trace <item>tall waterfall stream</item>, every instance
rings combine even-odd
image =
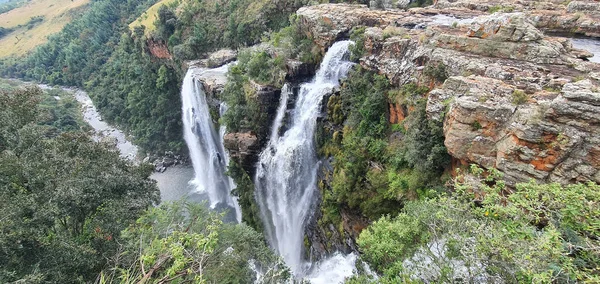
[[[255,178],[256,196],[265,229],[266,238],[273,249],[281,255],[294,274],[298,277],[315,278],[313,282],[318,282],[319,275],[309,275],[313,273],[319,274],[333,272],[331,268],[322,271],[303,261],[303,241],[306,222],[316,208],[315,202],[317,171],[319,165],[314,142],[314,135],[323,97],[339,85],[339,80],[345,77],[353,64],[347,60],[350,41],[342,41],[334,44],[326,54],[320,67],[312,81],[301,85],[295,107],[291,112],[291,119],[287,131],[280,136],[279,131],[284,119],[290,89],[284,86],[277,114],[272,126],[270,140],[260,156]],[[340,265],[348,262],[343,256],[339,256],[322,262],[330,266],[333,259]],[[330,274],[326,276],[329,283],[336,283],[335,276]],[[349,272],[351,275],[353,266],[353,261]]]
[[[314,142],[314,135],[323,97],[339,85],[339,80],[345,77],[353,64],[347,58],[350,41],[342,41],[334,44],[326,54],[320,67],[312,81],[302,84],[293,110],[287,109],[291,88],[284,86],[276,116],[272,124],[271,134],[267,146],[260,155],[255,178],[256,196],[265,228],[265,236],[272,249],[279,253],[297,278],[307,280],[313,283],[339,283],[352,274],[355,267],[356,254],[344,255],[337,253],[320,263],[312,264],[303,259],[303,243],[305,226],[316,206],[318,160]],[[207,70],[189,69],[184,80],[181,93],[184,130],[184,137],[188,146],[195,173],[194,182],[198,190],[207,193],[212,207],[222,204],[235,210],[237,220],[241,220],[241,213],[236,199],[231,196],[231,191],[235,186],[232,181],[225,173],[229,159],[223,145],[224,126],[216,130],[210,114],[205,91],[196,76],[205,72],[227,72],[227,65],[216,69]],[[290,122],[286,131],[280,135],[280,129],[288,112],[290,113]],[[221,104],[220,109],[221,115],[227,111],[227,105]]]
[[[182,112],[184,128],[184,137],[189,150],[189,154],[193,165],[195,176],[193,182],[198,192],[205,192],[208,196],[211,208],[219,206],[225,206],[233,209],[238,222],[241,222],[241,210],[236,200],[231,194],[231,190],[235,187],[231,178],[225,174],[227,169],[228,157],[223,145],[222,136],[225,130],[217,132],[210,114],[206,96],[203,85],[195,79],[198,70],[189,69],[183,82],[181,95],[182,103]],[[226,65],[220,68],[206,71],[227,73],[228,66]]]

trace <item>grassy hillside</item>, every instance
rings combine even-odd
[[[22,56],[37,46],[46,42],[49,35],[59,32],[70,20],[75,11],[87,4],[91,0],[33,0],[27,4],[0,15],[0,27],[11,31],[0,39],[0,57],[14,56]]]
[[[133,22],[129,26],[132,31],[135,27],[144,25],[146,28],[146,34],[156,29],[155,28],[154,23],[158,16],[158,11],[161,5],[165,5],[169,6],[174,5],[180,0],[161,0],[152,6]]]

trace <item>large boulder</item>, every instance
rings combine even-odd
[[[529,96],[514,87],[499,80],[476,76],[464,77],[450,77],[441,88],[433,92],[428,101],[428,115],[435,117],[440,115],[439,105],[441,100],[452,102],[447,105],[444,123],[445,144],[450,154],[464,164],[475,163],[487,168],[496,168],[505,173],[506,179],[509,185],[533,179],[545,182],[551,181],[566,184],[578,181],[590,181],[600,182],[600,94],[596,86],[588,80],[566,84],[560,93],[540,92]],[[517,100],[516,96],[524,96],[521,100]]]
[[[254,133],[250,132],[241,132],[239,133],[228,133],[223,137],[224,146],[228,151],[231,158],[239,161],[242,166],[246,169],[252,168],[256,162],[260,151],[260,146],[259,141],[257,137]]]
[[[503,14],[497,13],[492,15],[477,18],[473,23],[468,32],[468,36],[497,41],[522,42],[531,42],[540,41],[544,36],[542,32],[537,29],[524,13],[519,13]]]

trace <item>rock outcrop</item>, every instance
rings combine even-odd
[[[568,6],[562,1],[515,1],[499,6],[498,1],[451,0],[439,0],[436,7],[386,11],[370,9],[362,5],[327,4],[302,8],[298,13],[305,32],[312,36],[317,44],[325,48],[338,39],[347,37],[352,29],[361,26],[365,27],[364,46],[366,52],[360,61],[361,66],[387,76],[396,87],[411,82],[423,84],[425,70],[428,66],[442,64],[450,78],[430,92],[427,99],[427,113],[430,118],[443,121],[447,150],[459,164],[475,163],[487,168],[494,167],[505,173],[508,185],[532,179],[543,181],[556,181],[564,184],[579,181],[600,181],[598,158],[600,139],[598,125],[600,92],[598,93],[600,65],[586,61],[592,54],[586,51],[574,49],[568,38],[552,36],[554,32],[566,32],[593,35],[598,35],[600,24],[599,13],[585,13],[581,10],[596,9],[598,2],[586,1],[572,1]],[[406,115],[405,108],[392,102],[390,106],[391,120],[397,123]],[[494,14],[484,13],[490,10],[497,10]]]
[[[365,50],[359,62],[362,67],[384,75],[397,87],[410,83],[429,87],[426,110],[428,118],[442,123],[445,137],[444,143],[453,160],[452,167],[461,167],[477,164],[485,168],[495,168],[503,172],[508,186],[533,179],[542,182],[558,182],[564,184],[589,181],[600,182],[600,65],[587,60],[593,55],[588,51],[575,49],[567,36],[582,35],[600,37],[600,13],[594,12],[599,2],[550,0],[542,1],[438,0],[436,6],[403,10],[393,7],[398,2],[385,0],[371,2],[371,9],[365,5],[325,4],[301,8],[297,13],[302,29],[324,51],[335,41],[348,38],[354,29],[365,27],[361,43]],[[306,238],[311,244],[311,251],[317,258],[335,250],[345,251],[355,249],[353,241],[367,220],[361,220],[354,212],[341,212],[343,220],[338,228],[317,223],[319,214],[308,225]],[[389,101],[390,123],[401,123],[411,110],[401,101]],[[327,189],[327,173],[318,179]]]
[[[448,78],[443,87],[432,92],[429,98],[429,105],[439,105],[441,100],[450,98],[454,100],[449,106],[444,120],[445,145],[452,156],[460,160],[478,164],[487,168],[496,168],[503,172],[509,185],[531,179],[541,181],[566,183],[590,181],[600,182],[598,151],[600,146],[599,118],[600,108],[600,93],[589,80],[566,84],[560,92],[552,92],[542,91],[528,96],[522,104],[515,103],[515,96],[526,95],[514,87],[499,80],[477,76],[462,77],[462,76]],[[435,115],[438,108],[429,107],[430,114]]]
[[[166,43],[162,41],[148,40],[147,42],[148,48],[151,54],[155,57],[161,59],[172,59],[172,56],[169,51]]]
[[[246,169],[253,167],[261,150],[261,146],[257,137],[255,133],[249,132],[242,132],[240,133],[227,133],[224,137],[224,147],[228,150],[230,157],[239,161],[242,166]]]

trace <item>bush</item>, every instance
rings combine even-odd
[[[350,46],[350,60],[354,62],[358,62],[360,59],[366,52],[364,45],[365,43],[364,35],[366,28],[364,27],[358,27],[353,28],[350,34],[350,38],[355,44]]]
[[[444,82],[448,77],[448,73],[447,68],[445,64],[441,62],[440,62],[436,64],[431,63],[427,64],[423,72],[423,74],[435,83],[438,84],[444,83]]]
[[[517,89],[513,91],[512,96],[512,103],[515,105],[521,105],[527,102],[529,98],[527,94],[521,90],[520,90]]]
[[[103,271],[101,283],[135,283],[147,281],[158,282],[168,279],[175,281],[202,283],[248,283],[253,281],[256,275],[250,263],[265,273],[263,280],[269,283],[283,283],[291,277],[290,272],[281,259],[266,246],[263,236],[244,224],[224,224],[216,213],[210,213],[204,204],[179,203],[164,203],[159,207],[151,209],[138,219],[136,223],[123,232],[125,242],[124,251],[115,258],[114,268]]]
[[[599,278],[600,253],[597,249],[599,244],[600,226],[599,220],[600,214],[600,186],[593,183],[564,186],[557,184],[540,184],[533,182],[517,184],[516,189],[509,196],[499,173],[493,170],[486,173],[474,166],[475,182],[462,183],[463,176],[457,177],[456,190],[451,196],[444,195],[431,199],[407,202],[401,214],[395,220],[385,217],[374,223],[360,234],[358,242],[365,260],[383,275],[381,281],[386,282],[407,277],[419,281],[448,283],[457,281],[472,282],[548,283],[597,282]]]

